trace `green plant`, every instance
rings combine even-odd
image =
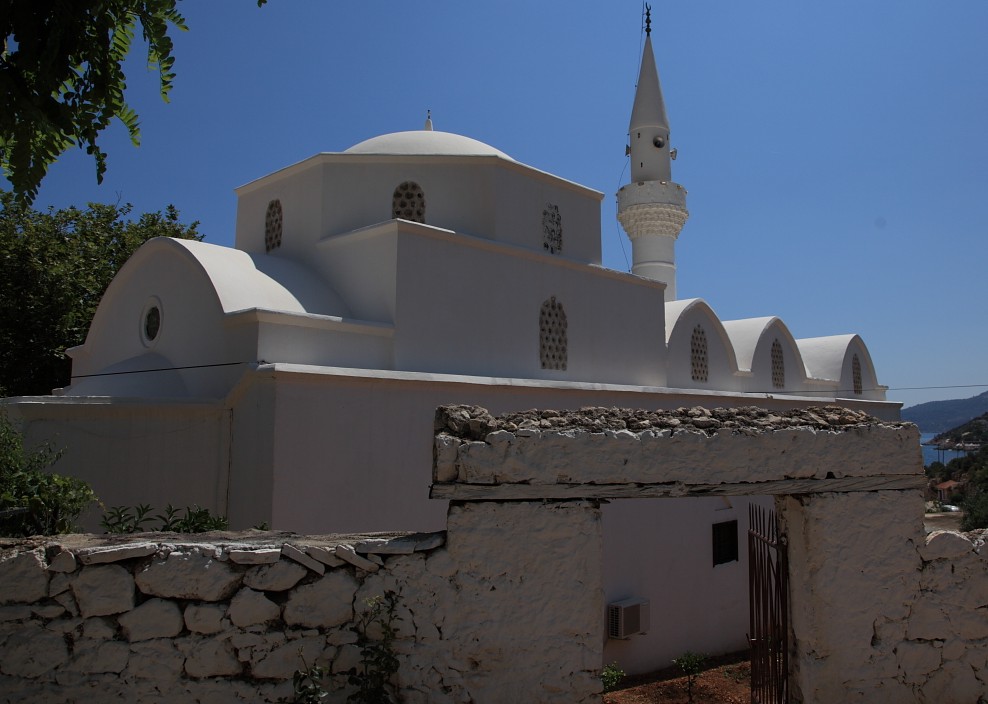
[[[208,509],[193,505],[180,510],[168,503],[164,513],[151,517],[152,507],[148,504],[139,504],[133,507],[115,506],[108,509],[100,523],[107,533],[134,533],[148,530],[169,531],[181,533],[199,533],[217,530],[225,530],[228,526],[228,521],[225,517],[212,515]],[[158,525],[145,525],[154,520],[160,521]],[[184,516],[178,513],[184,509]]]
[[[4,413],[0,411],[0,535],[11,537],[35,535],[51,535],[70,532],[76,528],[75,522],[79,515],[97,499],[89,484],[79,479],[47,472],[47,468],[59,458],[61,453],[56,451],[48,443],[33,452],[25,450],[21,434],[15,430]]]
[[[152,519],[146,515],[151,512],[151,506],[147,504],[140,504],[135,507],[119,506],[109,507],[101,520],[101,524],[106,532],[119,534],[140,532],[144,530],[143,525]]]
[[[294,671],[293,679],[294,701],[300,704],[317,704],[326,698],[329,693],[324,684],[324,680],[329,673],[325,667],[314,664],[310,666],[305,660],[302,649],[299,649],[299,656],[303,664],[303,669]]]
[[[693,703],[692,689],[696,676],[702,671],[706,661],[706,656],[702,654],[690,651],[686,651],[680,657],[673,660],[673,663],[679,667],[687,677],[688,701]]]
[[[391,681],[401,665],[392,646],[396,635],[395,622],[402,619],[396,613],[398,601],[396,593],[390,590],[385,593],[365,600],[366,610],[359,615],[353,629],[358,635],[357,643],[361,653],[360,667],[351,668],[345,673],[348,684],[357,689],[346,698],[348,702],[363,704],[390,704],[399,701]],[[327,680],[333,677],[327,668],[314,664],[309,666],[300,652],[303,668],[293,674],[293,685],[296,704],[314,704],[328,697]]]
[[[400,663],[393,649],[393,643],[396,633],[393,623],[401,618],[396,615],[397,601],[397,594],[389,590],[384,594],[365,600],[367,610],[358,617],[356,628],[358,635],[358,642],[361,652],[361,668],[351,668],[348,674],[348,683],[357,687],[357,691],[350,695],[346,701],[362,704],[389,704],[397,700],[392,694],[391,679],[399,669]],[[375,638],[367,633],[372,629],[378,631]]]
[[[621,668],[620,670],[617,661],[609,664],[605,664],[601,673],[601,678],[605,692],[609,692],[618,688],[622,680],[625,678],[626,674]]]

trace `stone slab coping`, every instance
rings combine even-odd
[[[925,481],[917,426],[910,423],[880,420],[863,412],[837,406],[824,406],[778,411],[751,406],[709,409],[698,407],[658,410],[588,407],[575,410],[536,409],[494,416],[481,406],[451,405],[436,409],[432,498],[458,500],[515,500],[735,494],[749,495],[921,488]]]
[[[434,549],[445,544],[445,531],[429,533],[412,532],[360,533],[314,535],[302,535],[285,531],[261,531],[252,529],[245,531],[216,531],[197,534],[181,534],[170,532],[154,532],[125,534],[72,534],[23,538],[0,538],[0,559],[29,550],[44,548],[52,555],[67,553],[84,565],[109,563],[148,556],[163,551],[169,552],[190,548],[212,548],[219,560],[229,560],[241,564],[263,564],[277,561],[285,556],[318,572],[325,565],[344,564],[334,556],[338,547],[346,546],[348,555],[367,556],[406,554]]]

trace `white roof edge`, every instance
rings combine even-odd
[[[385,154],[333,152],[321,152],[252,180],[233,189],[238,196],[248,193],[271,180],[290,176],[327,162],[352,163],[369,160],[384,161],[427,161],[436,163],[469,161],[497,165],[530,174],[542,180],[556,183],[570,190],[574,190],[603,200],[605,194],[600,191],[515,160],[494,155],[456,155],[452,154],[420,155],[405,154],[389,155]]]

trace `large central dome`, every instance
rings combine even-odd
[[[510,156],[492,146],[471,138],[451,133],[431,130],[417,130],[392,133],[371,138],[346,149],[344,153],[353,154],[412,155],[450,155],[473,156],[495,156],[514,161]]]

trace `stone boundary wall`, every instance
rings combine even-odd
[[[394,683],[404,702],[540,701],[578,702],[599,700],[603,595],[599,582],[600,516],[595,503],[543,504],[482,504],[451,507],[448,532],[397,536],[312,538],[259,532],[194,535],[149,534],[112,540],[104,536],[63,536],[45,541],[0,543],[0,702],[293,702],[292,677],[303,663],[326,665],[336,674],[361,665],[356,620],[366,608],[365,600],[392,591],[398,595],[395,652],[401,664]],[[343,675],[327,702],[343,702],[351,691]]]
[[[790,680],[794,702],[865,702],[881,704],[964,702],[983,704],[988,700],[988,549],[985,545],[988,530],[960,533],[938,530],[924,536],[922,525],[922,496],[915,492],[887,491],[780,498],[777,503],[789,544],[793,676]]]

